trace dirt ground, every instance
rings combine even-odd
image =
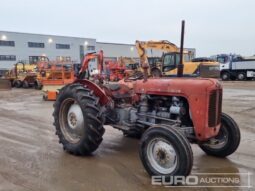
[[[121,132],[112,128],[107,126],[103,142],[93,156],[87,157],[78,157],[65,153],[58,141],[52,122],[53,102],[46,102],[42,101],[42,95],[40,91],[19,89],[14,89],[10,91],[0,91],[0,189],[5,191],[12,190],[18,191],[21,190],[51,191],[106,190],[114,191],[121,190],[189,190],[186,188],[165,188],[161,186],[151,186],[151,180],[145,171],[140,161],[138,153],[139,140],[124,137]],[[225,159],[216,158],[205,155],[196,145],[192,145],[194,153],[194,165],[192,170],[192,174],[199,173],[245,173],[249,172],[254,174],[251,177],[251,183],[254,186],[250,190],[255,190],[254,184],[255,164],[255,81],[251,82],[230,82],[224,83],[224,92],[223,111],[231,115],[237,122],[241,129],[242,137],[241,144],[237,152]],[[247,188],[200,188],[200,190],[248,190]],[[244,185],[247,181],[245,178],[241,178]]]

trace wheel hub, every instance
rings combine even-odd
[[[210,139],[208,143],[204,145],[206,145],[210,147],[215,149],[219,149],[223,147],[227,144],[228,138],[229,136],[224,125],[222,125],[219,133],[215,138]]]
[[[69,124],[70,128],[75,129],[82,129],[84,125],[84,123],[83,114],[81,109],[79,105],[77,104],[73,104],[69,109],[67,117],[68,119],[68,126]]]
[[[168,143],[163,140],[153,140],[148,146],[148,156],[149,160],[154,168],[161,173],[165,174],[169,174],[170,173],[176,168],[177,164],[177,156],[175,151],[173,147],[170,143]]]
[[[69,119],[71,127],[75,127],[77,123],[77,118],[75,114],[76,113],[71,112],[68,117],[69,117]]]

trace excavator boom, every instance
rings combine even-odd
[[[93,53],[89,53],[84,57],[81,68],[79,72],[79,76],[81,76],[88,68],[89,62],[93,59],[97,58],[98,66],[99,74],[101,74],[103,69],[103,61],[104,57],[103,52],[101,49],[98,53],[94,52]]]
[[[139,56],[141,60],[142,67],[148,68],[149,67],[148,58],[146,53],[146,49],[154,49],[161,50],[167,52],[179,52],[179,48],[174,44],[166,40],[163,40],[159,41],[136,41],[136,46]]]

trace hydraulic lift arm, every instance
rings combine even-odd
[[[86,55],[83,60],[81,68],[79,72],[78,78],[80,78],[84,77],[84,75],[86,71],[88,68],[89,62],[93,59],[97,58],[97,64],[99,72],[99,74],[101,74],[103,69],[103,61],[104,57],[103,52],[101,49],[100,51],[96,53],[96,52],[86,54]]]
[[[136,47],[141,61],[141,65],[143,69],[145,72],[145,81],[147,80],[148,70],[149,66],[148,57],[146,53],[146,49],[155,49],[164,51],[169,52],[178,52],[179,50],[179,48],[174,44],[168,41],[164,40],[160,41],[136,41]]]

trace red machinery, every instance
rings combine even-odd
[[[111,81],[118,81],[122,79],[126,76],[126,72],[125,74],[126,68],[124,64],[123,66],[120,62],[116,61],[105,61],[105,69],[107,76],[110,82]]]
[[[85,78],[86,74],[87,71],[88,73],[88,69],[89,63],[92,59],[97,59],[97,68],[98,68],[97,72],[93,74],[93,77],[96,78],[101,78],[103,76],[103,64],[104,58],[103,51],[101,50],[97,53],[95,52],[86,54],[86,55],[83,60],[81,68],[79,72],[79,78]],[[100,75],[101,77],[99,77]]]
[[[144,76],[128,78],[123,80],[118,83],[104,84],[100,75],[98,80],[93,81],[80,78],[61,89],[54,106],[54,123],[59,141],[63,146],[64,150],[75,155],[88,155],[96,150],[102,142],[105,129],[111,126],[122,131],[126,135],[134,135],[141,136],[139,154],[144,167],[149,175],[165,176],[167,178],[174,176],[187,176],[191,171],[193,163],[193,153],[189,142],[198,144],[201,149],[208,154],[219,157],[225,157],[235,152],[239,145],[240,141],[240,131],[238,126],[234,120],[226,114],[222,113],[222,86],[218,80],[206,78],[183,78],[182,60],[178,66],[178,77],[170,78],[148,78],[147,72],[148,66],[143,63]],[[182,58],[183,52],[183,38],[184,30],[182,30],[182,40],[180,53]],[[88,68],[85,62],[79,74],[81,74]]]

